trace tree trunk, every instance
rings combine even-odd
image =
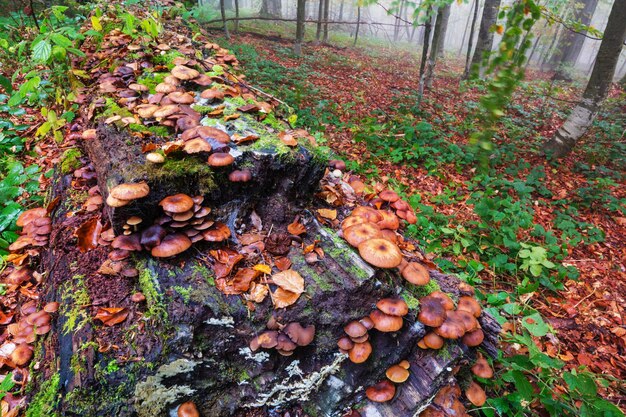
[[[559,61],[555,57],[555,53],[554,46],[558,39],[561,32],[560,25],[556,30],[550,43],[546,50],[539,68],[543,71],[546,67],[548,65],[552,66],[552,61]]]
[[[226,39],[230,39],[230,36],[226,20],[225,9],[225,0],[220,0],[220,8],[221,16],[223,24],[223,27]]]
[[[394,42],[397,42],[400,31],[401,21],[400,17],[401,18],[405,3],[405,0],[401,0],[400,5],[399,11],[397,12],[394,23],[394,36],[393,38]]]
[[[282,7],[281,0],[262,0],[262,3],[260,13],[261,17],[271,17],[280,18],[282,15]]]
[[[339,21],[343,21],[343,17],[344,7],[345,0],[341,0],[340,5],[339,11],[339,15],[338,19]]]
[[[323,39],[322,39],[324,43],[327,43],[328,41],[329,30],[328,25],[330,4],[330,0],[324,0],[324,20],[325,22],[323,28]]]
[[[353,46],[356,46],[358,39],[360,27],[361,15],[361,7],[359,6],[357,6],[357,23],[355,32],[355,36],[353,44]]]
[[[234,23],[234,32],[237,33],[238,33],[239,29],[239,18],[240,14],[239,9],[239,0],[234,0],[235,11],[235,15],[236,19]]]
[[[465,68],[463,76],[463,79],[468,79],[470,71],[470,57],[471,57],[476,24],[479,7],[479,0],[475,0],[474,6],[474,10],[470,32],[470,35],[468,43],[468,47],[466,57]]]
[[[320,41],[322,34],[322,23],[323,19],[324,7],[325,0],[319,0],[317,28],[316,29],[316,41]]]
[[[442,58],[444,54],[445,48],[445,43],[447,30],[450,14],[451,8],[451,4],[446,4],[443,8],[443,14],[441,17],[440,34],[436,49],[432,49],[436,52],[437,57]],[[439,14],[438,19],[439,21]]]
[[[501,0],[486,0],[484,7],[475,51],[474,52],[471,65],[471,77],[482,77],[484,74],[484,67],[483,63],[485,59],[487,59],[492,50],[494,34],[493,27],[496,23]]]
[[[568,154],[573,148],[576,143],[586,132],[593,120],[601,103],[608,93],[612,81],[623,44],[626,39],[626,0],[615,0],[604,33],[603,38],[595,62],[592,73],[580,103],[574,109],[568,118],[551,139],[544,144],[543,151],[550,156],[558,159]]]
[[[438,53],[441,43],[443,43],[443,28],[444,15],[449,13],[449,9],[450,5],[445,5],[438,8],[433,34],[428,62],[428,65],[424,82],[424,87],[429,90],[432,86],[432,81],[437,58],[438,58]]]
[[[467,32],[468,32],[471,20],[471,15],[472,17],[471,10],[473,9],[473,5],[477,0],[473,0],[473,1],[470,5],[470,12],[468,13],[464,31],[461,43],[458,54],[461,55],[463,51],[463,46],[464,48]]]
[[[561,51],[562,59],[554,75],[554,79],[561,80],[568,80],[572,78],[567,74],[575,65],[584,43],[585,35],[568,30],[561,36],[557,50]],[[585,0],[583,8],[576,8],[573,19],[578,22],[586,26],[590,24],[592,18],[599,0]]]
[[[297,14],[296,35],[296,39],[294,47],[294,51],[296,55],[301,55],[302,51],[302,42],[304,37],[305,29],[306,0],[297,0]]]
[[[433,17],[429,17],[425,23],[424,28],[424,36],[423,43],[421,60],[420,65],[418,95],[418,107],[420,106],[424,90],[424,86],[426,77],[426,69],[429,51],[429,47],[431,40],[431,29]],[[430,14],[433,6],[429,6],[427,10],[427,14]]]

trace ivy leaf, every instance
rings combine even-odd
[[[33,44],[32,51],[32,59],[39,62],[43,62],[47,61],[50,57],[52,52],[52,46],[48,40],[42,40],[34,45]]]

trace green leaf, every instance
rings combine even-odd
[[[52,51],[52,46],[48,40],[41,40],[41,41],[32,46],[32,59],[38,62],[46,62],[50,58]]]
[[[91,22],[92,26],[95,30],[99,32],[103,29],[99,18],[94,15],[95,16],[91,16]]]
[[[54,33],[50,35],[50,39],[57,45],[61,47],[66,48],[73,46],[73,42],[70,39],[63,35],[58,33]]]
[[[539,313],[535,313],[522,318],[522,326],[528,330],[533,336],[540,337],[545,336],[550,331],[549,326],[545,322]]]
[[[521,395],[522,398],[528,400],[526,401],[531,401],[533,396],[533,388],[532,386],[524,374],[520,371],[515,370],[511,372],[517,392]]]
[[[530,271],[533,276],[537,277],[541,275],[543,269],[542,265],[538,264],[533,264],[531,265],[530,266]]]

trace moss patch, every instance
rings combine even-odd
[[[155,89],[158,84],[162,83],[165,78],[170,74],[166,72],[157,72],[153,73],[145,72],[137,79],[137,83],[141,84],[149,88],[149,93],[153,94],[157,93]]]
[[[81,167],[82,165],[80,158],[83,156],[81,151],[77,148],[70,148],[65,151],[62,155],[60,161],[60,167],[62,174],[66,175]]]
[[[97,118],[102,118],[106,119],[112,116],[133,117],[133,115],[128,108],[124,107],[120,107],[114,100],[110,98],[105,98],[105,104],[104,109]]]
[[[153,63],[166,66],[171,70],[174,66],[173,60],[178,57],[184,57],[183,54],[176,50],[172,49],[172,50],[162,52],[156,55],[152,59]]]
[[[57,406],[59,398],[59,392],[60,378],[59,373],[55,374],[49,379],[43,382],[39,391],[34,397],[27,409],[25,415],[27,417],[55,417],[60,415],[54,410]]]
[[[63,326],[63,333],[67,334],[82,327],[91,320],[83,307],[92,303],[84,281],[86,276],[82,275],[76,275],[70,279],[64,282],[61,288],[61,292],[64,302],[61,303],[60,314],[65,317],[65,322]]]
[[[139,271],[139,275],[138,279],[141,290],[145,297],[148,307],[147,316],[167,320],[167,312],[166,307],[163,302],[158,281],[158,277],[154,274],[150,268],[149,261],[142,260],[135,265]]]

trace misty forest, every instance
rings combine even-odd
[[[626,0],[8,0],[0,0],[0,404],[2,417],[625,417],[626,403]]]

